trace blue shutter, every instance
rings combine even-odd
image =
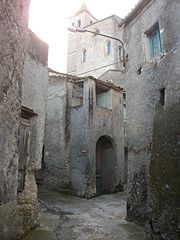
[[[161,45],[160,34],[159,29],[156,29],[150,37],[150,44],[151,52],[151,56],[154,57],[160,54],[161,50]]]

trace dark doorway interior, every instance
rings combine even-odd
[[[99,195],[113,192],[116,186],[116,167],[117,163],[116,152],[115,146],[112,139],[110,137],[106,136],[101,136],[97,142],[96,147],[96,194]]]

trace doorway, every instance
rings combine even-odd
[[[116,175],[117,164],[116,149],[113,139],[108,136],[101,136],[98,140],[96,146],[96,195],[106,194],[109,193],[113,193],[114,189],[115,189],[117,180]]]

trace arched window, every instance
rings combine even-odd
[[[86,62],[87,58],[87,50],[85,49],[83,49],[82,54],[82,62]]]
[[[111,54],[112,48],[112,44],[110,40],[109,39],[106,43],[106,53],[107,55]]]
[[[80,27],[81,27],[81,22],[80,18],[77,22],[77,26]]]

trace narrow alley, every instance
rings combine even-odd
[[[41,223],[39,228],[23,239],[24,240],[88,240],[93,240],[98,239],[105,240],[145,240],[143,229],[133,224],[126,221],[126,197],[124,193],[120,193],[100,196],[89,200],[83,199],[46,190],[48,189],[41,188],[39,192],[40,213]]]

